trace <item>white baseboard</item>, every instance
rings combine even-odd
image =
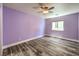
[[[60,38],[72,41],[79,42],[79,40],[67,38],[63,37],[54,36],[46,34],[44,35],[42,35],[35,37],[28,39],[15,43],[8,45],[3,46],[3,48],[1,49],[3,49],[13,46],[26,42],[34,39],[40,38],[46,35],[48,36]]]
[[[15,43],[3,46],[3,48],[1,49],[3,49],[13,46],[26,42],[31,40],[43,37],[45,35],[41,35],[39,36],[28,39]]]
[[[60,38],[71,41],[79,42],[79,40],[75,39],[66,38],[66,37],[54,36],[53,35],[45,34],[45,35],[53,37]]]

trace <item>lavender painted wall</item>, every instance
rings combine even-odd
[[[79,14],[76,13],[74,14],[67,15],[59,17],[58,17],[47,19],[45,23],[47,23],[44,25],[46,25],[45,27],[46,31],[45,29],[45,34],[51,35],[55,36],[68,38],[73,39],[78,39],[78,19],[77,15]],[[59,21],[60,20],[64,20],[64,31],[53,31],[52,28],[52,22],[55,21]]]
[[[4,33],[3,38],[3,45],[7,45],[11,44],[25,40],[29,39],[30,38],[36,37],[42,35],[44,35],[44,19],[33,15],[31,15],[27,13],[28,14],[19,11],[13,10],[15,9],[8,8],[4,6],[3,9],[3,15],[4,13],[3,18],[3,22],[4,26],[3,29],[4,27],[3,31],[3,35]]]

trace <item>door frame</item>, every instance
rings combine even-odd
[[[1,11],[0,22],[0,33],[1,31],[0,35],[1,33],[0,38],[0,56],[3,55],[3,48],[2,50],[3,44],[3,5],[4,4],[0,3],[1,10],[0,13]]]

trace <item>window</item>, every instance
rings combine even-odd
[[[60,31],[64,31],[64,21],[55,21],[57,22],[52,22],[52,30]]]

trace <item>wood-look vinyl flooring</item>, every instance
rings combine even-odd
[[[36,39],[35,39],[21,44],[7,48],[3,50],[3,56],[79,56],[79,43],[77,42],[75,42],[63,39],[51,37],[44,37]]]

